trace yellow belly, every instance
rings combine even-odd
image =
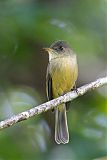
[[[54,98],[59,97],[59,96],[64,94],[68,92],[72,89],[75,84],[75,80],[76,82],[78,72],[77,63],[72,62],[71,59],[64,59],[59,62],[57,59],[56,63],[55,61],[53,67],[50,69],[54,70],[50,73],[53,73],[51,74],[52,78],[52,86],[53,96]]]

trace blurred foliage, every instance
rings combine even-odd
[[[77,54],[79,66],[79,76],[77,86],[90,82],[106,74],[107,42],[107,1],[105,0],[61,0],[56,0],[52,1],[46,0],[0,0],[0,120],[2,120],[13,115],[37,105],[46,101],[45,84],[45,78],[46,68],[48,61],[48,56],[43,53],[42,48],[50,45],[53,41],[61,39],[66,40]],[[27,160],[32,159],[44,160],[42,159],[51,160],[96,160],[101,158],[107,156],[107,87],[102,87],[83,96],[71,102],[69,111],[68,112],[68,118],[70,137],[70,142],[65,145],[58,145],[54,143],[54,138],[48,125],[49,118],[49,114],[42,114],[32,118],[30,120],[24,121],[0,132],[0,160]]]

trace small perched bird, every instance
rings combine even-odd
[[[51,45],[50,48],[44,48],[49,54],[49,61],[47,69],[46,80],[46,88],[48,100],[51,100],[65,94],[66,93],[72,90],[75,85],[76,79],[77,81],[78,72],[78,68],[76,55],[65,41],[59,40]],[[66,105],[64,104],[60,104],[62,105],[58,105],[55,109],[55,140],[58,144],[62,143],[64,144],[69,142],[69,135],[67,121],[66,109]]]

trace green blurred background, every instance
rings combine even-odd
[[[49,46],[56,40],[62,39],[68,42],[73,49],[77,53],[79,68],[79,75],[77,85],[78,87],[94,80],[107,74],[106,66],[107,60],[107,31],[106,29],[107,25],[106,21],[107,15],[107,0],[39,0],[0,0],[0,120],[6,119],[6,118],[37,105],[47,101],[45,89],[45,77],[48,60],[48,55],[43,52],[42,48]],[[48,125],[50,122],[53,129],[53,115],[49,112],[34,117],[26,121],[24,121],[4,130],[0,131],[0,160],[77,160],[93,160],[100,157],[105,157],[107,153],[107,87],[101,87],[82,96],[70,103],[70,108],[68,112],[67,111],[70,136],[70,142],[65,145],[59,145],[55,144],[53,135]]]

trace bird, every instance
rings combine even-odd
[[[55,41],[50,47],[44,49],[49,55],[49,61],[47,66],[46,79],[46,91],[48,100],[51,100],[65,94],[73,89],[73,88],[76,84],[76,82],[78,75],[78,67],[77,58],[75,53],[71,48],[66,41],[61,40],[57,40],[59,41]],[[57,144],[65,144],[69,142],[69,133],[68,129],[67,120],[66,105],[67,104],[63,103],[59,105],[54,109],[55,115],[55,140]]]

